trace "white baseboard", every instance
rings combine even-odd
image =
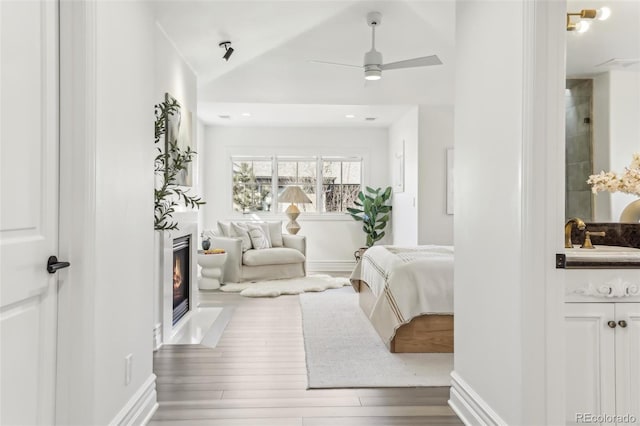
[[[494,412],[488,404],[471,388],[469,384],[465,381],[454,371],[451,374],[452,379],[451,386],[449,404],[456,414],[463,422],[465,425],[484,426],[502,426],[507,424],[498,414]]]
[[[161,323],[157,323],[154,327],[153,334],[154,350],[159,350],[162,345],[162,325]]]
[[[132,397],[122,409],[109,424],[112,425],[124,426],[143,425],[147,424],[158,407],[156,389],[156,378],[155,373],[151,375]]]
[[[307,270],[313,272],[332,272],[330,271],[341,272],[352,271],[356,264],[355,260],[332,260],[328,261],[307,261]]]

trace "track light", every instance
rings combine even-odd
[[[575,31],[581,33],[586,31],[589,29],[591,21],[595,19],[600,20],[606,20],[611,15],[611,11],[607,6],[599,9],[584,9],[579,12],[573,13],[567,13],[566,28],[567,31]],[[570,19],[574,16],[579,16],[578,20],[574,22]]]
[[[226,61],[228,61],[234,51],[234,49],[230,46],[231,42],[229,41],[224,41],[219,43],[219,47],[223,48],[225,49],[225,53],[222,58]]]

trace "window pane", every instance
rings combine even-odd
[[[271,205],[270,197],[272,180],[272,167],[270,159],[263,161],[233,161],[233,186],[232,190],[233,198],[233,211],[246,212],[269,210]]]
[[[323,212],[346,212],[346,207],[354,207],[354,203],[360,190],[361,178],[361,161],[346,161],[332,160],[323,162],[323,192],[322,196],[323,206]]]
[[[361,162],[348,161],[342,163],[342,170],[343,170],[341,183],[346,184],[354,184],[361,185]]]
[[[278,161],[278,194],[282,193],[287,186],[298,185],[312,202],[296,204],[302,212],[316,212],[316,184],[317,180],[316,175],[316,161]],[[290,203],[278,203],[278,211],[281,212],[286,210]]]

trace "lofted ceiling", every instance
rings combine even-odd
[[[280,118],[270,115],[273,120],[282,123],[304,117],[295,113],[296,105],[314,105],[315,118],[303,120],[315,123],[319,117],[344,116],[343,106],[415,105],[420,104],[434,105],[453,104],[455,2],[451,0],[409,1],[396,0],[380,1],[335,0],[313,1],[236,1],[166,1],[158,3],[158,22],[198,76],[199,108],[206,122],[215,123],[217,115],[248,109],[264,111],[270,104],[282,105]],[[383,14],[381,25],[376,29],[376,49],[383,53],[384,63],[437,54],[444,64],[438,66],[384,71],[382,80],[365,83],[363,70],[359,69],[311,63],[312,59],[358,65],[363,63],[364,53],[371,48],[371,29],[367,26],[365,15],[373,10]],[[397,108],[377,108],[378,124],[397,118]],[[222,58],[224,50],[218,47],[218,42],[230,40],[235,51],[227,63]],[[338,120],[326,125],[342,125]],[[234,110],[230,104],[242,104]],[[244,123],[258,122],[244,119]]]
[[[410,105],[451,105],[453,101],[455,58],[455,0],[429,0],[413,1],[321,0],[273,1],[165,0],[157,3],[157,18],[160,25],[198,76],[199,116],[205,122],[218,125],[328,125],[332,126],[351,125],[384,126],[396,119],[400,111]],[[614,68],[640,71],[640,65],[598,65],[613,59],[640,59],[640,0],[567,0],[568,11],[607,6],[613,11],[609,20],[595,22],[587,33],[567,32],[567,76],[572,77],[588,77]],[[381,81],[365,82],[362,69],[315,64],[310,59],[361,65],[364,53],[370,49],[370,30],[364,17],[370,11],[380,11],[384,17],[376,32],[376,46],[387,62],[437,54],[444,63],[440,66],[384,71]],[[230,39],[235,50],[228,63],[222,59],[224,51],[217,43]],[[378,117],[375,122],[362,122],[365,115]],[[359,119],[344,119],[346,114],[355,114]],[[232,119],[220,119],[219,115],[230,115]],[[241,116],[242,112],[251,112],[251,117]]]
[[[567,32],[566,36],[567,50],[567,77],[589,77],[613,69],[622,69],[640,71],[640,0],[611,0],[607,1],[595,0],[567,0],[567,11],[577,13],[584,9],[597,9],[604,6],[611,8],[611,16],[606,21],[594,21],[588,31],[584,33]],[[609,64],[600,65],[615,59],[620,60],[630,60],[635,63],[616,61]]]

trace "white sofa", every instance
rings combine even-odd
[[[301,277],[306,275],[306,238],[302,236],[282,234],[277,238],[282,240],[282,246],[257,249],[253,248],[243,251],[242,238],[233,235],[223,236],[222,228],[215,231],[210,230],[204,231],[204,237],[211,239],[211,248],[222,248],[228,253],[227,260],[223,269],[222,282],[227,283]]]

